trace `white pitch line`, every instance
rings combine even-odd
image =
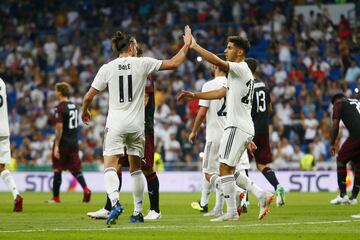
[[[127,230],[147,229],[161,229],[170,227],[168,226],[144,226],[142,227],[123,227],[119,228],[113,227],[101,228],[95,229],[97,228],[79,229],[39,229],[19,230],[10,230],[0,231],[0,233],[22,233],[41,232],[57,232],[76,231],[82,232],[91,231],[108,231]],[[173,227],[173,228],[178,226],[170,226]]]
[[[149,226],[127,227],[118,227],[100,228],[96,229],[92,228],[84,229],[40,229],[18,230],[10,230],[0,231],[0,233],[21,233],[44,232],[67,232],[76,231],[80,232],[93,231],[111,231],[126,230],[153,229],[173,229],[180,228],[182,226],[170,225],[168,226]],[[284,226],[299,225],[303,224],[308,225],[314,225],[342,223],[360,222],[360,220],[336,220],[334,221],[330,221],[308,222],[303,222],[281,223],[272,223],[274,224],[269,223],[249,224],[228,225],[218,226],[209,225],[203,226],[197,226],[197,228],[207,228],[211,229],[218,228],[234,228],[255,227],[278,226]]]
[[[320,224],[324,224],[339,223],[345,223],[354,222],[357,220],[338,220],[334,221],[330,221],[314,222],[306,222],[303,224],[311,225]]]

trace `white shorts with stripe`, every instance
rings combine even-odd
[[[11,158],[10,146],[10,142],[9,137],[0,137],[0,164],[6,164],[10,162]]]
[[[206,142],[204,153],[203,166],[203,173],[214,174],[218,174],[219,172],[219,151],[220,143],[216,142],[214,142],[208,141],[210,142]]]
[[[242,155],[241,154],[240,160],[236,167],[236,171],[245,170],[251,169],[250,168],[250,164],[248,154],[246,149]]]
[[[140,158],[144,158],[145,137],[143,132],[125,133],[119,133],[116,131],[109,129],[111,128],[106,128],[104,133],[103,154],[105,156],[125,155],[125,146],[128,154],[129,155],[139,156]]]
[[[220,163],[223,163],[231,167],[235,167],[238,165],[243,154],[246,150],[249,143],[252,141],[253,137],[252,135],[247,133],[236,127],[227,127],[224,131],[222,138],[221,138],[219,154],[220,154]]]

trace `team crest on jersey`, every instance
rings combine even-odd
[[[146,86],[151,86],[151,80],[147,79],[146,82]]]

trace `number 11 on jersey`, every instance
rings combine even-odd
[[[120,103],[123,103],[125,101],[124,94],[124,76],[119,76],[119,89]],[[132,102],[133,97],[132,88],[132,75],[128,75],[127,78],[128,96],[128,102]]]

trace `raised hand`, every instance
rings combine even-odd
[[[192,49],[196,47],[197,45],[197,43],[194,37],[192,35],[192,38],[190,48],[192,48]]]
[[[177,97],[177,101],[181,101],[190,100],[194,99],[194,93],[187,91],[182,91]]]
[[[184,36],[183,34],[184,43],[185,45],[190,47],[192,40],[191,28],[187,25],[186,25],[184,29]]]

